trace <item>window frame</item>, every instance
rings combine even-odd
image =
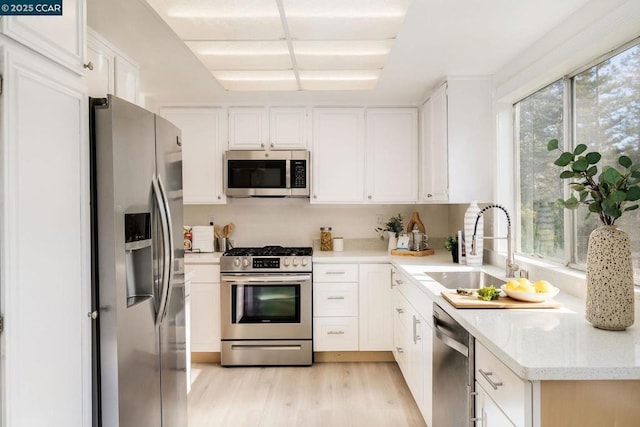
[[[521,221],[521,210],[522,212],[520,185],[520,119],[517,104],[558,81],[562,80],[563,88],[563,151],[572,151],[575,147],[575,137],[577,130],[575,103],[575,95],[574,78],[585,71],[635,46],[640,46],[640,37],[637,37],[603,54],[559,78],[552,79],[536,89],[512,102],[513,138],[513,146],[514,154],[513,159],[514,185],[513,189],[514,193],[513,197],[516,215],[515,244],[515,255],[527,259],[541,261],[553,265],[561,265],[576,270],[586,272],[586,265],[577,263],[577,250],[576,229],[578,221],[578,210],[564,209],[564,228],[563,232],[564,246],[564,260],[559,260],[547,257],[528,254],[521,251],[522,238]],[[565,200],[572,194],[568,182],[563,182],[563,196]]]

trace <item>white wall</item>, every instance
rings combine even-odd
[[[308,199],[231,199],[228,205],[196,205],[184,206],[184,222],[188,225],[206,225],[209,221],[209,217],[213,216],[216,224],[234,223],[237,229],[231,237],[236,246],[261,246],[271,244],[287,246],[310,246],[313,239],[319,239],[320,226],[329,226],[333,227],[333,236],[351,239],[376,238],[377,214],[383,215],[385,221],[401,212],[405,226],[414,211],[418,211],[422,221],[425,225],[427,234],[439,244],[448,235],[462,228],[462,217],[466,206],[460,205],[320,205],[310,204]]]

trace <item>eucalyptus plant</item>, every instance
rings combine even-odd
[[[634,202],[640,201],[640,163],[634,164],[628,156],[622,155],[616,160],[621,169],[611,166],[603,166],[600,174],[598,174],[598,164],[603,156],[597,151],[585,153],[588,147],[584,144],[579,144],[572,152],[560,150],[558,139],[551,139],[547,145],[548,151],[558,150],[562,153],[554,162],[554,164],[565,169],[558,175],[562,179],[571,179],[569,186],[577,194],[572,194],[567,200],[559,199],[558,201],[564,208],[575,209],[582,205],[588,206],[588,213],[596,213],[604,225],[614,225],[616,220],[622,216],[624,212],[638,209],[639,204]]]
[[[385,224],[384,228],[377,227],[375,229],[379,234],[382,239],[384,231],[389,231],[394,232],[396,237],[398,237],[399,233],[403,231],[403,220],[400,212],[398,215],[390,218]]]

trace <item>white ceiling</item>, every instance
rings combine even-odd
[[[225,91],[213,76],[145,0],[87,0],[88,25],[140,63],[142,79],[142,91],[152,103],[174,102],[179,103],[291,103],[346,104],[415,105],[423,101],[429,89],[447,76],[478,75],[492,75],[523,52],[536,41],[586,4],[590,0],[545,0],[527,1],[501,0],[413,0],[392,49],[375,90],[304,92],[235,92]],[[211,0],[206,3],[215,6],[217,0]]]

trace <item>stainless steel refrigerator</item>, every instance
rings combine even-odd
[[[144,109],[109,94],[107,98],[90,100],[92,216],[92,295],[94,307],[94,426],[115,427],[183,427],[187,425],[184,281],[184,257],[182,232],[182,164],[180,130],[164,119]]]

